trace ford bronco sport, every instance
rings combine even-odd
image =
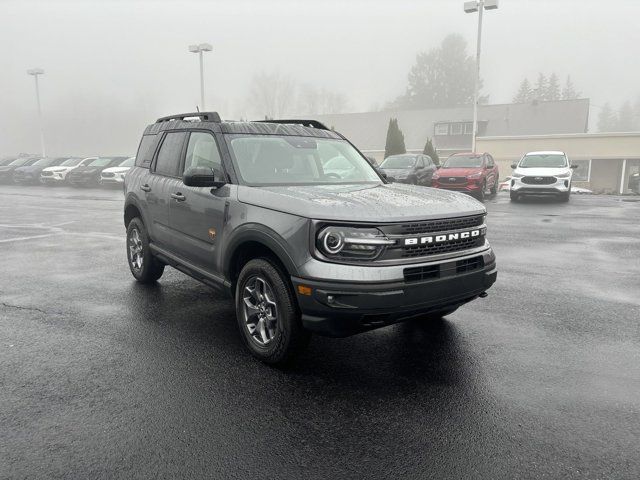
[[[215,288],[228,292],[235,300],[238,325],[245,344],[255,357],[269,363],[280,363],[302,349],[313,332],[329,336],[345,336],[398,322],[412,317],[439,318],[485,293],[497,278],[495,256],[486,238],[485,207],[478,201],[460,193],[403,184],[388,184],[346,138],[314,120],[283,120],[263,122],[223,122],[215,111],[162,117],[146,128],[140,143],[134,167],[126,174],[124,220],[127,232],[127,256],[131,272],[139,282],[156,282],[167,264]],[[335,163],[349,168],[324,168]]]

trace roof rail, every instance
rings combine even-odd
[[[288,124],[292,124],[319,129],[326,130],[331,130],[320,122],[316,120],[302,119],[281,119],[277,120],[259,120],[255,122],[265,123]]]
[[[162,117],[157,119],[155,123],[158,123],[176,120],[183,120],[186,118],[198,118],[202,121],[208,121],[217,123],[221,123],[221,116],[216,112],[192,112]]]

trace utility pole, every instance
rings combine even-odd
[[[36,98],[37,104],[38,120],[40,133],[40,137],[41,149],[42,157],[46,157],[46,153],[44,135],[44,130],[42,118],[41,106],[39,90],[39,85],[38,76],[44,74],[44,70],[40,68],[35,68],[27,70],[27,74],[32,75],[35,80]]]
[[[205,102],[204,76],[203,57],[203,52],[209,51],[213,50],[211,44],[206,43],[202,43],[197,45],[189,45],[189,51],[193,53],[198,53],[199,57],[200,77],[200,87],[201,101],[200,105],[201,111],[206,111]]]

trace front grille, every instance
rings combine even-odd
[[[49,171],[43,171],[41,174],[41,176],[45,177],[49,176],[53,176],[53,172]]]
[[[483,224],[484,220],[484,215],[471,216],[446,219],[442,219],[419,222],[414,222],[400,225],[399,228],[382,228],[383,232],[389,234],[412,235],[427,233],[441,232],[475,227]]]
[[[401,256],[403,258],[409,258],[460,251],[477,247],[484,245],[484,236],[480,236],[478,237],[468,238],[446,242],[441,244],[427,244],[406,246],[402,249]]]
[[[102,175],[103,178],[111,178],[115,176],[115,174],[110,172],[103,172]]]
[[[553,184],[557,181],[555,177],[541,176],[526,176],[521,179],[522,183],[534,185],[546,185]]]
[[[467,178],[465,177],[452,177],[440,176],[438,181],[442,184],[466,184],[467,182]]]

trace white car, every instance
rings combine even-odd
[[[57,166],[48,167],[43,169],[40,175],[40,182],[44,184],[61,184],[65,183],[66,175],[72,170],[78,167],[87,165],[98,157],[90,157],[86,158],[69,158],[61,164]]]
[[[126,174],[131,168],[135,163],[135,157],[129,157],[117,166],[108,168],[101,172],[100,183],[102,185],[122,185]]]
[[[511,166],[514,170],[511,176],[510,187],[510,197],[513,202],[526,195],[552,195],[565,202],[569,201],[571,190],[572,172],[577,166],[571,165],[566,154],[560,151],[540,151],[526,153],[518,163]]]

